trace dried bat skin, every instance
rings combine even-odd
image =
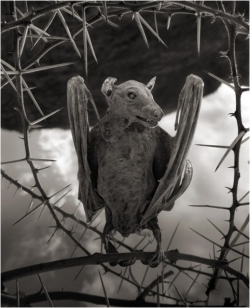
[[[173,208],[175,200],[187,189],[192,177],[192,165],[186,158],[194,133],[199,113],[200,105],[203,93],[203,82],[198,76],[189,75],[179,97],[176,121],[177,134],[173,138],[157,124],[165,114],[153,99],[152,92],[155,82],[155,77],[147,85],[131,80],[116,86],[116,78],[108,77],[104,82],[101,90],[105,97],[109,107],[106,114],[101,120],[98,116],[98,122],[90,132],[88,124],[87,105],[89,101],[94,104],[92,96],[81,77],[74,77],[68,81],[68,106],[70,125],[78,159],[79,200],[83,202],[88,223],[92,221],[101,210],[105,207],[106,221],[102,239],[107,253],[117,253],[116,249],[110,240],[115,231],[126,237],[133,233],[154,235],[157,242],[157,248],[152,258],[143,262],[153,267],[157,266],[162,260],[164,255],[161,248],[161,234],[156,217],[163,209],[168,211]],[[122,266],[131,265],[136,260],[130,260],[118,263]]]

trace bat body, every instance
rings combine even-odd
[[[87,115],[87,103],[94,100],[81,77],[74,77],[68,83],[68,102],[69,118],[74,142],[78,158],[79,169],[78,173],[79,187],[79,198],[83,203],[86,213],[87,221],[91,222],[99,211],[105,207],[106,219],[102,240],[107,253],[117,253],[116,249],[110,240],[114,231],[118,231],[122,236],[127,237],[132,233],[145,234],[144,230],[149,229],[156,239],[157,245],[156,251],[152,259],[144,261],[152,267],[158,266],[163,257],[161,246],[161,235],[156,216],[163,210],[172,210],[175,200],[187,189],[192,177],[192,166],[185,158],[191,143],[197,121],[202,94],[203,84],[200,78],[190,75],[180,95],[176,123],[180,123],[176,136],[172,137],[157,125],[162,118],[164,113],[154,100],[151,92],[154,86],[155,77],[146,85],[133,80],[125,82],[119,85],[114,84],[117,79],[109,77],[103,83],[102,90],[109,107],[105,116],[89,131]],[[131,265],[136,260],[129,260],[118,264],[124,266]]]
[[[92,152],[97,152],[97,168],[92,168],[92,170],[98,169],[97,179],[97,190],[99,194],[104,200],[112,215],[111,221],[113,226],[116,231],[120,232],[122,236],[126,237],[133,233],[140,232],[140,220],[153,197],[160,180],[164,173],[170,157],[171,149],[171,137],[159,127],[154,127],[150,128],[138,123],[131,123],[129,126],[121,128],[121,132],[119,138],[112,143],[103,137],[100,127],[103,124],[101,119],[100,124],[91,131]],[[90,166],[93,166],[94,162],[90,160]]]

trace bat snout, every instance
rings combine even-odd
[[[153,116],[156,121],[160,121],[164,115],[163,111],[160,109],[162,108],[158,108],[153,111]]]

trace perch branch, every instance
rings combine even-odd
[[[50,296],[51,300],[71,300],[90,303],[98,305],[106,305],[105,297],[83,293],[63,291],[57,291],[53,292],[48,292],[49,296]],[[136,307],[140,306],[147,307],[157,307],[157,303],[145,301],[139,302],[135,300],[131,300],[111,298],[109,296],[109,301],[111,306],[118,307]],[[36,294],[31,294],[23,296],[19,299],[21,299],[22,306],[29,304],[37,303],[46,301],[46,295],[43,293],[34,293]],[[16,305],[16,295],[10,295],[2,293],[1,297],[2,303],[7,305],[14,306]],[[167,304],[161,303],[161,307],[179,307],[178,302],[175,298],[173,299],[178,303],[174,304]],[[202,302],[202,301],[188,302],[191,304]],[[216,306],[219,307],[221,306]]]
[[[147,258],[152,257],[153,252],[134,252],[130,253],[104,254],[96,253],[92,255],[89,254],[88,256],[69,259],[65,259],[56,261],[49,262],[21,268],[2,273],[2,282],[9,281],[15,279],[49,271],[62,269],[79,266],[88,265],[96,265],[105,263],[110,262],[118,262],[128,260],[134,258],[138,260],[143,260]],[[183,260],[188,261],[204,264],[214,268],[222,269],[235,276],[242,280],[248,286],[248,278],[241,273],[228,266],[228,262],[224,261],[220,261],[194,256],[195,255],[182,254],[178,252],[168,251],[170,252],[165,252],[165,257],[172,262],[175,262],[179,260]]]

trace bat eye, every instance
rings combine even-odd
[[[136,94],[135,94],[131,92],[130,93],[129,91],[128,96],[130,99],[135,99],[136,98]]]

